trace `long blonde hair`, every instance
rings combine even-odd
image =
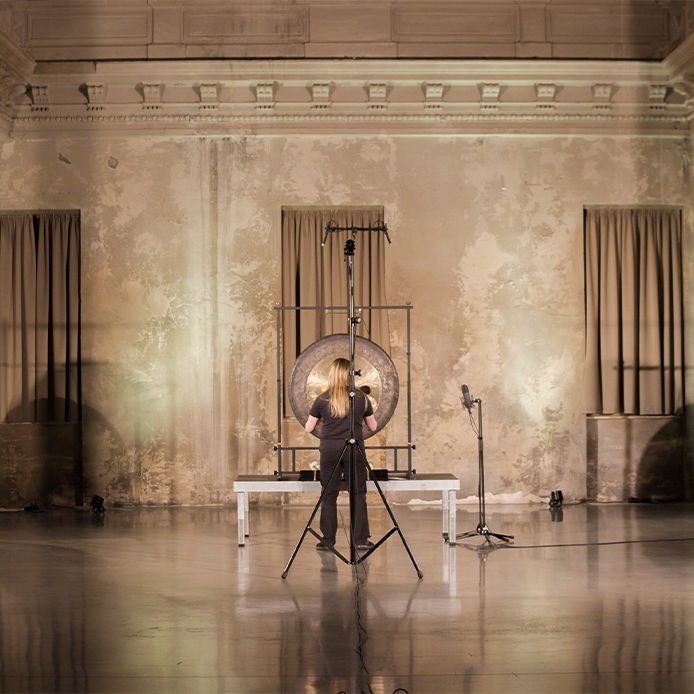
[[[328,380],[328,385],[330,392],[330,408],[331,416],[338,418],[342,418],[347,416],[349,409],[350,364],[348,360],[344,358],[337,358],[332,363],[329,371]]]

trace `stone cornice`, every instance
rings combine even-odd
[[[223,39],[227,47],[256,45],[267,33],[281,43],[300,41],[307,51],[318,35],[327,47],[335,30],[345,40],[352,25],[346,20],[358,5],[348,0],[308,0],[304,2],[236,2],[232,5],[218,0],[136,0],[96,4],[82,0],[34,0],[27,14],[27,46],[42,55],[87,56],[93,48],[104,59],[35,62],[6,36],[0,33],[0,132],[16,137],[92,136],[111,133],[160,135],[245,133],[472,134],[497,133],[637,135],[687,137],[694,121],[694,34],[681,42],[694,15],[682,1],[666,5],[650,0],[641,0],[628,14],[639,25],[626,33],[621,23],[625,7],[593,1],[588,9],[567,0],[553,3],[531,0],[495,0],[493,13],[484,2],[373,1],[369,16],[379,25],[364,39],[368,42],[395,41],[411,47],[438,37],[442,43],[481,40],[524,43],[534,58],[466,59],[445,59],[426,52],[426,59],[396,57],[386,50],[386,57],[343,58],[302,54],[301,58],[261,59],[251,50],[241,58],[209,59],[218,49],[204,44]],[[558,58],[555,53],[532,52],[543,42],[558,46],[604,42],[603,33],[592,28],[598,16],[615,32],[613,41],[634,47],[652,36],[650,22],[663,45],[680,44],[665,60],[596,60]],[[472,20],[447,26],[464,5]],[[282,36],[275,36],[280,15],[289,21]],[[201,54],[178,51],[185,42]],[[116,47],[112,25],[121,29]]]
[[[688,136],[694,115],[694,81],[689,78],[692,61],[688,44],[669,62],[605,61],[457,60],[453,61],[391,60],[151,61],[39,64],[25,94],[15,100],[16,116],[12,133],[14,137],[54,136],[61,132],[75,136],[89,136],[111,132],[134,134],[305,133],[383,133],[482,134],[489,132],[564,134],[627,134],[681,137]]]
[[[298,60],[218,60],[152,61],[56,63],[39,63],[35,75],[45,75],[47,79],[60,80],[63,75],[69,80],[73,74],[96,75],[114,81],[131,82],[142,77],[145,71],[148,79],[196,81],[204,74],[205,79],[244,83],[276,79],[285,82],[302,82],[330,79],[348,83],[369,80],[391,80],[403,83],[417,83],[439,74],[441,79],[472,83],[482,80],[501,79],[505,82],[532,82],[536,80],[557,80],[564,83],[615,80],[630,82],[669,81],[671,73],[664,62],[579,60],[395,60],[302,59]]]
[[[335,134],[370,135],[519,135],[643,136],[677,138],[689,137],[691,119],[684,116],[644,115],[617,115],[606,113],[563,114],[559,113],[498,113],[492,112],[447,114],[443,113],[392,114],[386,112],[359,114],[339,113],[272,114],[258,113],[242,114],[222,113],[178,114],[157,112],[149,113],[110,115],[104,113],[75,116],[22,116],[15,121],[17,137],[51,137],[64,136],[81,138],[108,135],[134,136],[139,135],[159,136],[188,135],[224,136],[231,135],[331,135]]]

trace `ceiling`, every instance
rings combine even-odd
[[[296,1],[260,0],[240,2],[225,0],[6,0],[0,3],[0,29],[38,61],[257,58],[474,59],[573,59],[662,60],[694,30],[694,3],[683,0],[430,0],[310,0]]]

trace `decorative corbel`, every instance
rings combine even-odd
[[[498,103],[500,98],[501,86],[499,83],[484,83],[480,85],[481,97],[481,102],[480,106],[482,111],[498,111],[499,107]]]
[[[536,97],[536,109],[546,111],[555,109],[555,105],[556,85],[552,83],[539,83],[535,85]]]
[[[613,85],[610,83],[602,83],[592,85],[593,101],[593,110],[610,110],[612,105],[611,100],[613,89]]]
[[[256,110],[272,110],[275,106],[275,88],[276,86],[274,82],[269,82],[267,83],[258,83],[255,88],[256,104]]]
[[[314,109],[326,109],[330,108],[330,83],[313,83],[311,87],[312,103],[311,107]]]
[[[88,100],[87,109],[89,111],[103,111],[106,97],[107,89],[106,85],[99,83],[92,83],[86,85],[87,96]]]
[[[45,112],[49,110],[50,104],[50,96],[49,87],[46,85],[30,85],[30,92],[32,101],[31,112]]]
[[[378,110],[387,108],[387,85],[384,83],[368,83],[368,93],[369,99],[368,104],[368,108]]]
[[[143,95],[144,99],[143,106],[143,110],[161,110],[162,106],[161,102],[163,89],[163,85],[159,82],[154,84],[143,84]]]
[[[441,110],[443,107],[442,103],[443,97],[444,85],[441,83],[436,83],[428,82],[424,84],[425,103],[424,105],[426,110]]]
[[[205,84],[200,84],[199,90],[200,92],[200,110],[216,110],[219,106],[219,83],[207,83]]]
[[[667,95],[668,87],[666,84],[651,84],[649,87],[649,101],[651,110],[664,110],[668,107],[665,103],[665,99]]]

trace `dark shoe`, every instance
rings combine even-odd
[[[357,544],[356,547],[359,550],[368,550],[374,547],[375,545],[368,539],[362,543]]]
[[[328,544],[324,541],[320,541],[320,542],[316,544],[316,550],[321,551],[326,551],[330,552],[333,551],[333,545]]]

